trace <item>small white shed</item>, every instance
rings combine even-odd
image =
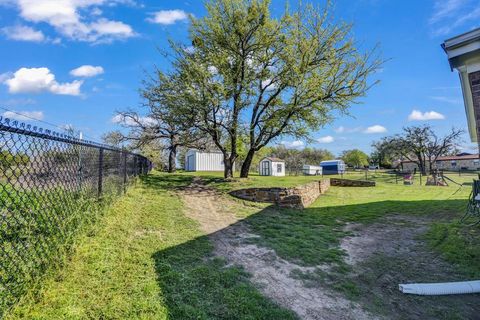
[[[272,157],[265,157],[260,161],[259,166],[259,174],[263,176],[285,176],[285,161],[281,159]]]
[[[318,166],[310,165],[304,165],[303,167],[303,171],[304,175],[322,175],[322,167]]]
[[[187,151],[185,158],[185,171],[224,171],[224,167],[223,154],[220,152],[205,152],[193,149]]]

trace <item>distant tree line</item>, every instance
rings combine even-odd
[[[8,150],[1,150],[0,153],[0,165],[4,170],[15,166],[27,165],[30,161],[30,160],[29,156],[23,153],[18,152],[14,153]]]

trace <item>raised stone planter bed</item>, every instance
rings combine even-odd
[[[303,209],[312,203],[322,194],[326,192],[331,184],[328,178],[320,181],[316,181],[296,187],[290,188],[252,188],[237,190],[230,192],[231,195],[238,198],[251,201],[273,203],[281,207]]]
[[[375,187],[376,185],[375,181],[359,180],[342,179],[336,178],[331,178],[329,183],[333,186],[348,187]]]

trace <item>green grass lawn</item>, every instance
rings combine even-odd
[[[192,173],[164,174],[155,172],[134,187],[113,205],[92,230],[76,241],[75,251],[62,270],[49,276],[39,292],[31,292],[13,311],[9,319],[230,319],[294,319],[293,313],[279,307],[261,295],[249,282],[249,275],[238,267],[226,266],[224,260],[212,257],[212,247],[206,236],[200,232],[198,224],[185,216],[182,202],[174,191],[190,183],[193,177]],[[237,212],[260,237],[250,240],[275,250],[278,256],[302,266],[332,265],[336,289],[353,299],[363,293],[353,282],[337,275],[347,275],[349,271],[343,260],[345,254],[339,247],[340,240],[349,233],[343,230],[347,222],[370,224],[388,215],[438,215],[439,221],[433,224],[425,236],[430,246],[452,263],[468,277],[480,277],[480,228],[469,228],[457,222],[463,213],[470,190],[471,176],[451,176],[464,186],[453,184],[447,187],[409,186],[395,183],[391,176],[379,173],[368,178],[378,181],[375,188],[345,188],[333,187],[305,210],[275,210],[264,204],[258,205],[236,200]],[[223,181],[220,173],[196,173],[210,185],[224,192],[244,187],[293,186],[316,180],[321,177],[290,176],[284,177],[262,177],[254,175],[245,180]],[[364,174],[360,172],[345,176],[361,180]],[[315,277],[328,278],[329,274],[321,273]],[[297,277],[309,277],[303,273]]]
[[[234,173],[234,178],[229,181],[223,180],[223,172],[180,172],[176,174],[187,176],[197,176],[201,177],[210,185],[221,191],[227,192],[233,190],[252,187],[293,187],[322,179],[335,178],[341,178],[359,180],[367,180],[374,181],[380,184],[390,185],[394,184],[403,185],[403,181],[401,177],[396,178],[394,174],[389,174],[384,170],[368,171],[366,175],[362,169],[357,171],[349,171],[343,175],[308,176],[302,175],[288,175],[283,177],[265,176],[261,176],[256,173],[250,173],[248,178],[238,178],[238,171]],[[469,185],[473,179],[478,179],[477,173],[463,173],[460,175],[454,172],[449,172],[445,174],[455,182],[447,181],[452,189],[459,186],[454,183]],[[420,177],[417,173],[413,178],[414,183],[412,188],[420,187]],[[425,185],[426,177],[422,177],[421,183]]]
[[[74,253],[61,271],[49,276],[39,292],[30,292],[7,318],[12,319],[207,319],[215,318],[228,319],[294,319],[294,314],[280,308],[262,296],[248,281],[248,274],[236,267],[226,267],[223,260],[212,257],[210,243],[199,230],[197,223],[185,217],[181,200],[174,193],[175,189],[186,185],[192,180],[190,176],[153,173],[127,192],[126,196],[118,200],[92,230],[78,239]]]

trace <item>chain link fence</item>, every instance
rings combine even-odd
[[[52,265],[61,261],[72,242],[74,236],[83,226],[94,221],[101,209],[113,197],[123,193],[136,176],[148,173],[152,165],[145,157],[108,146],[75,138],[33,126],[0,117],[0,244],[0,318],[28,290],[37,283],[40,276]]]
[[[375,181],[380,183],[397,184],[426,185],[428,180],[432,178],[432,174],[422,175],[419,171],[414,172],[383,169],[349,169],[344,174],[339,176],[346,179]],[[480,172],[471,170],[454,171],[440,170],[435,174],[442,180],[445,185],[462,186],[460,185],[467,186],[471,185],[474,179],[479,179]]]

